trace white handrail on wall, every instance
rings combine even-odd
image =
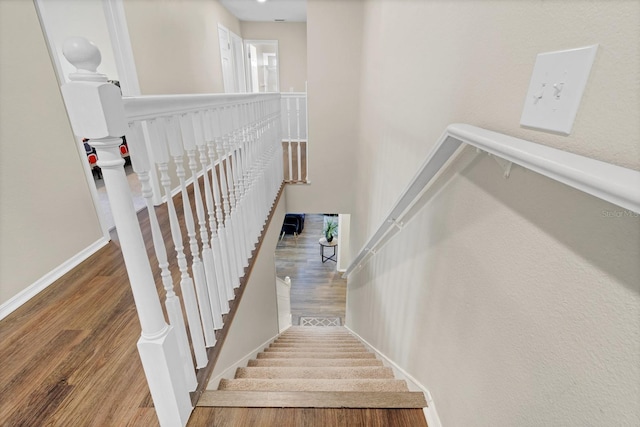
[[[465,124],[450,124],[442,135],[422,166],[404,191],[382,223],[353,260],[343,275],[347,278],[353,271],[375,253],[377,249],[384,243],[389,232],[402,220],[409,220],[403,217],[419,196],[440,170],[451,158],[458,148],[464,143],[567,185],[636,213],[640,213],[640,171],[633,170],[521,139]]]

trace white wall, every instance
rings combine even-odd
[[[339,214],[339,218],[338,220],[339,224],[338,247],[339,247],[338,251],[337,270],[345,272],[351,262],[352,258],[350,243],[350,226],[351,214]]]
[[[506,181],[494,160],[482,156],[460,170],[446,187],[358,273],[348,279],[347,324],[431,390],[444,426],[639,425],[640,417],[640,218],[624,214],[621,209],[517,167]],[[355,203],[351,223],[352,245],[357,251],[380,222],[449,122],[469,123],[627,167],[640,168],[640,3],[629,1],[486,1],[428,2],[381,0],[365,2],[361,57],[309,67],[320,73],[354,66],[362,69],[358,112],[342,119],[359,121],[357,132]],[[565,137],[520,128],[519,120],[536,53],[595,44],[600,45],[572,135]],[[323,31],[353,37],[352,32],[326,22]],[[321,122],[318,111],[311,111],[310,124]],[[310,41],[312,24],[316,7],[309,7]],[[338,13],[341,6],[324,3]]]
[[[127,23],[131,39],[142,95],[193,93],[224,93],[217,23],[220,23],[234,33],[241,35],[239,20],[232,15],[216,0],[207,1],[197,0],[124,0]]]
[[[286,199],[284,193],[280,199],[252,270],[251,275],[240,304],[213,372],[210,378],[215,379],[226,370],[255,349],[260,345],[278,334],[278,316],[276,286],[275,280],[276,276],[274,255],[285,213]]]
[[[362,48],[363,2],[353,1],[313,0],[307,3],[307,52],[308,104],[309,124],[308,175],[312,184],[301,186],[287,186],[287,212],[329,212],[352,213],[356,174],[355,164],[359,101],[361,75],[359,66]]]
[[[23,291],[56,268],[101,239],[102,233],[81,162],[87,160],[80,157],[63,104],[56,78],[33,2],[23,1],[0,1],[0,118],[0,305]]]

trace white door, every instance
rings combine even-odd
[[[218,26],[222,73],[225,93],[233,93],[238,92],[235,80],[233,65],[233,59],[231,47],[230,31],[222,25]]]

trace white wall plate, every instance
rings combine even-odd
[[[569,135],[571,131],[596,53],[597,45],[586,47],[538,54],[535,63],[520,122],[522,126]]]

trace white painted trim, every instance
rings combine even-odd
[[[107,244],[110,240],[103,237],[92,244],[58,266],[43,276],[35,282],[14,296],[4,303],[0,305],[0,320],[3,319],[36,295],[89,257]]]
[[[368,349],[376,354],[382,360],[384,365],[392,368],[395,378],[406,381],[410,391],[419,391],[423,392],[428,405],[423,411],[429,427],[442,427],[441,423],[436,410],[431,393],[417,380],[392,360],[374,347],[367,341],[349,327],[345,325],[345,328],[363,343]]]
[[[533,171],[569,186],[619,206],[632,212],[640,213],[640,172],[594,159],[465,124],[451,124],[446,129],[421,167],[378,228],[355,257],[345,272],[346,277],[371,256],[388,240],[387,235],[400,222],[409,220],[405,216],[427,186],[431,184],[440,171],[449,164],[451,159],[463,143]]]
[[[105,18],[110,37],[122,92],[124,96],[136,96],[141,94],[133,52],[130,40],[124,7],[122,0],[102,0]]]
[[[258,347],[246,355],[241,359],[224,370],[222,373],[211,379],[209,381],[206,388],[208,390],[216,390],[218,386],[221,379],[230,379],[234,378],[235,374],[237,368],[246,366],[249,360],[256,358],[257,354],[261,352],[274,341],[274,340],[278,338],[282,331],[266,341]]]

